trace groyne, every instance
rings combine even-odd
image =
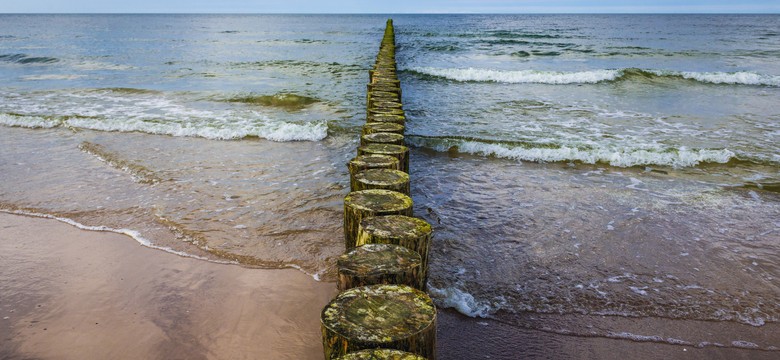
[[[366,122],[362,131],[356,157],[347,164],[350,174],[350,192],[344,199],[344,218],[345,252],[338,260],[339,280],[338,287],[341,292],[321,312],[321,322],[325,359],[435,359],[436,335],[436,309],[430,297],[425,293],[428,270],[428,256],[432,232],[432,226],[421,219],[413,217],[413,202],[410,196],[411,182],[409,174],[409,148],[405,146],[404,136],[406,119],[402,102],[402,93],[395,60],[395,35],[391,18],[387,23],[375,64],[369,72],[366,101]]]

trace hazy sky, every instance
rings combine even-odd
[[[660,12],[685,13],[780,13],[780,0],[657,0],[653,1],[613,0],[596,1],[592,0],[353,0],[318,1],[314,0],[120,0],[0,0],[0,13],[38,12],[61,13],[92,13],[96,12],[127,13],[269,13],[470,13],[607,13],[615,12],[628,13],[656,13]]]

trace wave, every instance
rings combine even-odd
[[[9,210],[0,208],[0,212],[9,214],[42,218],[56,220],[70,225],[80,229],[90,231],[109,232],[129,236],[141,245],[153,249],[160,250],[183,257],[191,258],[221,264],[238,264],[238,262],[232,261],[225,261],[215,260],[175,250],[171,248],[162,246],[156,245],[150,240],[146,238],[138,231],[124,228],[118,229],[105,226],[95,226],[85,225],[71,219],[48,214],[34,212],[21,210]]]
[[[18,53],[13,54],[4,54],[0,55],[0,61],[2,61],[20,64],[47,64],[54,63],[59,61],[59,59],[51,57],[41,57],[31,56],[24,54]]]
[[[768,75],[751,72],[688,72],[665,70],[646,70],[634,68],[618,69],[603,69],[573,72],[525,70],[498,70],[471,68],[448,68],[414,67],[406,70],[406,71],[425,76],[430,76],[464,82],[530,83],[553,84],[591,84],[605,82],[662,79],[683,79],[712,84],[747,85],[780,87],[780,76]]]
[[[645,166],[649,165],[668,166],[678,168],[695,166],[704,163],[727,163],[735,158],[735,153],[727,149],[689,149],[684,147],[676,148],[655,149],[638,147],[612,148],[583,148],[545,144],[496,142],[486,140],[470,138],[440,137],[426,137],[409,135],[405,141],[412,146],[428,148],[441,152],[458,152],[484,156],[489,156],[517,160],[539,162],[560,162],[577,161],[590,164],[603,163],[618,167]]]
[[[107,150],[106,148],[99,144],[84,141],[79,145],[79,149],[94,156],[103,162],[114,168],[130,174],[135,182],[154,185],[162,181],[164,181],[153,172],[153,171],[139,164],[134,163],[123,158],[117,154]]]
[[[163,122],[147,121],[139,119],[125,119],[118,121],[100,118],[82,117],[66,117],[52,118],[14,114],[0,114],[0,125],[30,128],[47,128],[62,127],[103,131],[126,132],[139,132],[153,134],[186,137],[199,137],[217,140],[232,140],[253,137],[257,137],[279,142],[298,141],[318,141],[327,137],[328,131],[328,126],[326,122],[295,123],[285,122],[259,122],[248,120],[239,120],[228,123],[212,123],[200,124],[172,122]]]

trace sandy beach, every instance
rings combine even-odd
[[[319,310],[337,293],[334,283],[317,282],[297,270],[264,270],[212,263],[142,247],[130,238],[119,234],[85,231],[56,221],[0,213],[0,359],[319,359],[322,355],[319,328]]]
[[[0,352],[1,359],[322,359],[322,351],[319,328],[319,311],[337,293],[334,283],[316,281],[299,271],[255,269],[194,259],[140,246],[128,236],[105,232],[85,231],[54,220],[0,213]],[[438,315],[438,357],[442,359],[485,359],[548,358],[552,354],[561,359],[578,358],[606,359],[629,353],[636,359],[671,358],[716,359],[773,359],[777,352],[715,347],[699,348],[626,339],[573,336],[517,327],[492,320],[468,318],[448,309],[440,309]],[[670,333],[711,335],[719,333],[760,332],[771,338],[774,331],[735,324],[716,330],[705,322],[685,322],[657,319],[633,320],[638,332],[668,329]],[[579,319],[569,316],[566,321],[588,323],[594,319]]]

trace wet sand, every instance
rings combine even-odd
[[[319,326],[319,311],[336,294],[335,283],[319,282],[296,270],[264,270],[208,262],[143,247],[128,237],[114,233],[86,231],[52,220],[0,213],[0,359],[322,359]],[[598,337],[570,336],[514,326],[492,320],[468,318],[448,309],[440,309],[438,317],[438,359],[583,359],[608,359],[628,356],[637,359],[674,358],[699,359],[775,359],[778,352],[728,348],[683,346]],[[648,318],[636,321],[638,334],[683,326],[678,332],[705,334],[718,331],[706,322],[690,323]],[[751,330],[743,325],[733,324],[728,333]],[[564,315],[568,322],[590,322]],[[761,331],[775,333],[773,325]]]
[[[333,283],[317,282],[297,270],[272,270],[252,269],[197,260],[143,247],[128,237],[111,233],[84,231],[56,221],[0,213],[0,359],[320,359],[322,355],[319,327],[319,311],[337,293]]]

